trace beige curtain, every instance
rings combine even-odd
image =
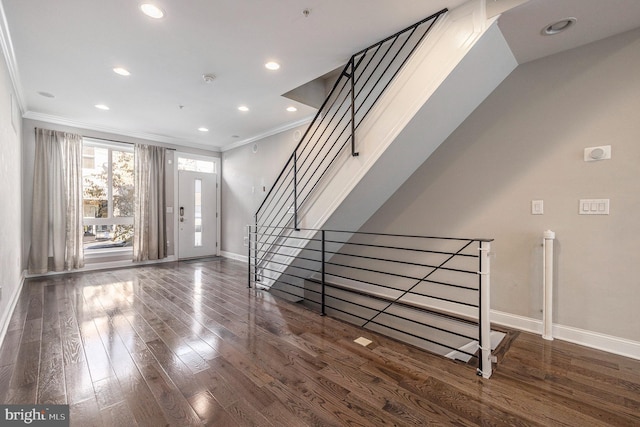
[[[165,176],[165,164],[166,150],[161,147],[135,144],[135,195],[134,218],[133,261],[155,260],[165,258],[167,253],[166,225]]]
[[[82,136],[74,134],[36,128],[33,201],[31,227],[31,243],[29,257],[29,273],[40,274],[50,271],[61,271],[84,267],[82,239],[83,235],[82,218]]]

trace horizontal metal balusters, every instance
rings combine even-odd
[[[261,271],[274,274],[270,292],[300,302],[321,313],[335,316],[440,354],[476,360],[483,376],[490,376],[490,349],[487,308],[483,306],[489,286],[487,248],[490,240],[329,230],[302,229],[297,231],[292,227],[265,226],[262,231],[250,227],[250,242],[270,241],[272,253],[279,255],[260,265]],[[475,341],[483,346],[480,353],[466,345]],[[255,260],[250,248],[250,260]],[[295,256],[286,254],[296,250]]]

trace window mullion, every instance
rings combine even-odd
[[[108,218],[113,218],[113,159],[113,151],[110,147],[108,150],[108,182],[107,186],[108,200]]]

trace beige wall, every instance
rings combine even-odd
[[[253,216],[296,146],[297,142],[294,136],[296,131],[304,133],[307,124],[222,153],[222,217],[221,230],[222,236],[221,249],[225,252],[246,257],[247,248],[243,246],[243,239],[246,234],[246,225],[254,223]],[[257,152],[253,152],[253,145],[257,145]]]
[[[491,305],[492,309],[541,320],[542,298],[542,232],[548,228],[556,232],[556,283],[553,323],[640,341],[640,253],[639,249],[640,219],[640,29],[613,38],[519,66],[413,175],[404,185],[364,226],[367,231],[495,238],[493,246]],[[612,212],[607,216],[579,216],[578,207],[580,198],[610,198]],[[612,160],[588,163],[583,161],[583,148],[599,145],[612,145]],[[535,199],[544,199],[544,216],[531,216],[531,202]]]
[[[2,206],[0,213],[0,284],[2,288],[0,292],[0,341],[5,327],[8,323],[12,301],[20,288],[22,269],[21,238],[21,225],[22,221],[21,200],[21,116],[8,72],[4,56],[0,53],[0,202]]]
[[[24,206],[23,211],[24,215],[23,230],[23,269],[27,268],[28,255],[31,237],[31,220],[33,185],[33,172],[35,141],[35,128],[37,127],[75,133],[88,137],[100,138],[132,143],[152,144],[169,148],[178,148],[173,145],[119,135],[60,125],[33,120],[24,119],[23,124],[24,131],[23,146],[23,177],[24,181],[23,202]],[[167,206],[173,206],[174,198],[174,168],[173,161],[174,155],[173,151],[169,151],[167,155],[166,174],[166,190]],[[169,242],[168,255],[174,255],[174,214],[167,214],[167,234]],[[203,155],[214,157],[219,157],[220,153],[183,147],[179,147],[181,152]],[[85,263],[100,262],[108,262],[122,260],[122,256],[96,259],[87,259]]]

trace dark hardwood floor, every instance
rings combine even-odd
[[[425,425],[640,426],[640,362],[556,340],[550,343],[527,333],[515,334],[490,380],[478,379],[472,367],[444,359],[327,317],[321,317],[303,307],[274,298],[270,293],[246,288],[246,265],[231,260],[221,259],[202,262],[174,263],[161,265],[27,280],[0,351],[0,403],[69,403],[72,426],[182,426],[203,425],[228,426],[340,426]],[[374,341],[366,348],[352,341],[361,335]]]

